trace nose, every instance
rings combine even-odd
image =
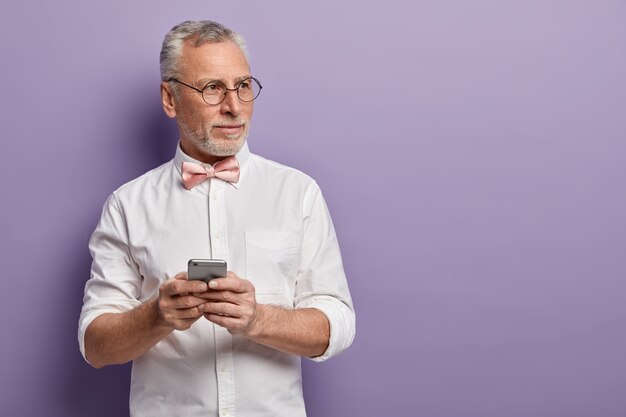
[[[226,96],[221,104],[221,109],[222,113],[226,114],[230,114],[234,116],[238,116],[241,111],[241,106],[242,104],[239,98],[236,90],[226,90],[225,92]]]

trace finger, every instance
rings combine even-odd
[[[223,302],[210,302],[202,304],[202,312],[205,314],[212,314],[237,318],[241,317],[243,314],[243,310],[237,305],[231,303]]]
[[[214,290],[210,290],[202,293],[195,293],[194,295],[205,300],[216,301],[227,301],[235,303],[239,303],[241,299],[241,293],[235,293],[231,291]]]
[[[206,302],[206,300],[195,296],[190,294],[186,295],[182,295],[176,296],[172,298],[171,307],[175,309],[187,309],[191,308],[196,307]]]
[[[216,324],[229,330],[234,329],[238,329],[242,327],[242,324],[239,319],[231,317],[226,316],[222,316],[215,314],[204,314],[204,317],[211,322]]]
[[[197,320],[203,313],[197,306],[192,308],[184,309],[170,309],[164,312],[163,318],[166,323],[179,330],[183,330],[189,328],[191,324]]]
[[[178,273],[173,277],[173,279],[180,280],[186,280],[188,279],[187,272],[183,271],[182,271]]]
[[[203,281],[199,280],[194,280],[188,281],[185,272],[184,278],[182,278],[178,275],[172,279],[169,280],[164,283],[164,289],[166,293],[171,296],[176,295],[187,293],[195,293],[204,292],[208,290],[207,284]]]
[[[220,278],[212,279],[209,283],[209,287],[213,290],[219,289],[220,290],[226,290],[231,291],[237,293],[250,292],[254,290],[252,283],[233,274],[224,278]]]
[[[241,280],[241,278],[231,271],[228,271],[225,277],[217,278],[212,280],[208,283],[210,288],[215,289],[224,289],[230,286],[235,284],[238,280]]]
[[[190,328],[200,317],[201,316],[194,316],[196,317],[188,318],[184,318],[176,319],[173,324],[174,328],[178,330],[186,330]]]
[[[195,307],[183,309],[177,309],[173,314],[176,320],[181,320],[196,319],[204,314],[204,311],[199,308],[201,306],[195,306]]]

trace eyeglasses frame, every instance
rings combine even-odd
[[[207,105],[211,106],[215,106],[221,104],[225,99],[227,95],[228,91],[235,91],[239,100],[245,103],[249,103],[254,101],[260,94],[263,87],[262,86],[259,80],[254,77],[250,76],[240,81],[236,88],[229,88],[222,84],[225,91],[223,95],[221,100],[217,103],[212,104],[207,102],[204,97],[204,93],[203,92],[212,82],[207,83],[201,90],[193,86],[172,77],[164,81],[171,82],[175,82],[183,85],[201,94],[203,100]],[[257,95],[251,100],[243,100],[239,94],[239,89],[242,84],[249,79],[253,80],[257,83],[259,87],[259,91]]]

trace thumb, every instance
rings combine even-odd
[[[188,280],[188,273],[184,271],[177,273],[173,278],[173,279],[180,280]]]

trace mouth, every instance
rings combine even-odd
[[[230,124],[226,125],[217,125],[213,128],[225,135],[234,135],[238,134],[243,130],[244,126],[244,124]]]

